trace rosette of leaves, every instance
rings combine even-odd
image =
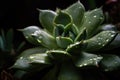
[[[104,17],[101,8],[99,8],[89,11],[85,11],[85,9],[83,5],[78,1],[70,6],[66,9],[62,10],[57,8],[56,12],[55,12],[51,10],[38,10],[40,11],[39,20],[41,24],[44,28],[42,29],[36,26],[30,26],[21,30],[28,41],[33,44],[39,45],[40,47],[35,48],[24,51],[18,58],[16,62],[13,66],[13,68],[17,68],[23,70],[27,72],[32,72],[41,71],[41,73],[43,73],[45,69],[50,69],[43,75],[42,76],[41,80],[80,80],[85,79],[80,75],[82,74],[81,69],[84,69],[90,67],[95,67],[104,71],[111,71],[120,67],[120,60],[119,56],[114,55],[110,54],[102,54],[101,51],[103,52],[106,47],[108,51],[109,49],[105,46],[110,46],[119,34],[117,31],[110,30],[106,30],[100,31],[101,26],[99,25],[103,23]],[[93,79],[90,80],[94,80],[94,77]]]

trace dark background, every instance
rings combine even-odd
[[[0,3],[0,28],[7,29],[12,28],[17,29],[26,27],[31,25],[35,25],[40,26],[40,24],[38,20],[38,16],[39,12],[35,9],[37,8],[44,9],[50,9],[55,10],[56,8],[57,7],[63,9],[76,2],[77,1],[79,0],[1,0]],[[104,4],[105,0],[96,0],[96,7],[99,7]],[[87,11],[89,8],[88,0],[80,0],[84,5]]]

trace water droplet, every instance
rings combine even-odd
[[[105,44],[101,45],[104,46],[105,46]]]
[[[114,37],[114,35],[111,35],[111,37]]]
[[[98,45],[101,45],[103,43],[98,43]]]
[[[79,65],[81,67],[84,65]]]
[[[32,59],[35,57],[31,56],[28,58]]]
[[[79,9],[81,8],[80,6]]]
[[[88,64],[83,64],[85,66]]]
[[[24,37],[27,39],[30,37],[26,36]]]
[[[20,57],[20,59],[23,59],[23,57]]]
[[[96,18],[98,16],[95,15],[92,17]]]
[[[100,17],[100,20],[104,19],[102,18],[104,17]]]
[[[93,59],[90,59],[91,62]]]
[[[88,23],[90,24],[92,22],[89,21]]]
[[[110,40],[108,39],[105,41],[108,42]]]
[[[38,43],[41,43],[42,41],[38,39],[37,38]]]
[[[105,71],[109,71],[109,69],[105,69]]]

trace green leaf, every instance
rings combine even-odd
[[[55,38],[51,35],[44,31],[45,30],[39,29],[41,30],[37,31],[33,34],[32,35],[39,43],[45,47],[49,48],[50,49],[57,49],[58,48]]]
[[[65,26],[71,23],[72,21],[71,16],[65,12],[60,10],[57,10],[57,15],[54,20],[54,23],[55,25],[60,24]]]
[[[82,50],[85,46],[83,43],[83,41],[79,41],[81,42],[75,42],[75,43],[68,46],[66,50],[66,51],[72,55],[80,54]]]
[[[82,80],[81,75],[80,77],[80,73],[75,66],[71,63],[69,65],[69,62],[67,63],[62,64],[61,69],[60,67],[60,72],[58,76],[58,80]]]
[[[64,61],[70,59],[71,55],[64,51],[60,50],[51,50],[46,52],[50,58],[58,62]]]
[[[28,55],[28,59],[31,61],[28,63],[32,63],[35,64],[33,63],[42,64],[51,64],[50,60],[46,53],[35,53],[37,54],[33,54],[29,56]]]
[[[61,36],[64,31],[64,26],[60,24],[56,25],[56,26],[54,30],[54,35],[55,37],[60,36]]]
[[[74,41],[74,42],[84,40],[86,39],[86,34],[87,36],[86,32],[86,28],[82,28],[84,29],[82,30],[81,31],[77,36]]]
[[[82,19],[84,15],[85,9],[81,2],[79,1],[75,3],[67,8],[65,11],[69,13],[67,14],[70,14],[72,17],[74,24],[78,27],[80,27]]]
[[[42,25],[45,29],[51,33],[53,33],[54,27],[53,22],[54,18],[57,14],[53,11],[49,10],[38,10],[40,11],[39,20]]]
[[[103,22],[104,18],[104,16],[101,8],[97,8],[99,9],[95,9],[86,13],[84,17],[85,18],[83,24],[82,23],[82,28],[86,27],[87,37],[88,38],[92,37],[95,33],[94,33],[96,29],[97,31],[98,26]]]
[[[117,34],[115,31],[103,31],[99,33],[95,36],[89,39],[84,41],[85,43],[86,45],[87,43],[86,51],[91,51],[91,52],[93,51],[97,51],[104,47],[108,44],[114,39]]]
[[[45,47],[52,49],[55,49],[59,46],[57,46],[55,38],[43,30],[35,26],[31,26],[29,27],[28,27],[24,29],[23,28],[23,33],[27,40],[28,40],[32,43],[34,44],[35,43],[39,44],[40,46],[40,44]]]
[[[102,62],[101,60],[100,67],[105,71],[111,71],[115,70],[120,69],[120,57],[115,55],[110,54],[101,55],[103,56]]]
[[[29,42],[36,45],[40,45],[40,44],[36,39],[32,37],[32,33],[33,34],[38,31],[40,30],[40,28],[36,26],[31,26],[27,27],[23,29],[18,29],[18,30],[23,32],[23,34],[28,42]]]
[[[76,66],[79,67],[92,66],[97,66],[98,68],[98,64],[102,59],[102,57],[94,54],[83,52],[78,56],[74,57],[73,56],[73,60]]]
[[[103,49],[108,50],[109,50],[113,49],[118,48],[120,47],[120,34],[119,32],[117,36],[116,34],[116,36],[112,42],[107,46]]]
[[[37,64],[33,64],[35,65],[31,64],[31,61],[28,57],[33,54],[40,53],[45,53],[47,49],[45,48],[33,48],[31,49],[25,50],[18,58],[15,63],[12,67],[13,68],[21,69],[22,70],[33,71],[42,70],[42,69],[47,67],[51,65],[41,64],[43,65]]]
[[[56,37],[56,41],[58,46],[62,48],[65,48],[69,45],[73,43],[72,39],[71,39],[68,37],[63,37],[59,36],[61,37]]]

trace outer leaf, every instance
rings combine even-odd
[[[100,64],[100,66],[103,70],[104,68],[104,71],[111,71],[115,70],[120,69],[120,57],[119,57],[115,55],[107,54],[109,55],[105,54],[107,55],[103,55],[103,59]]]
[[[97,56],[97,55],[84,52],[83,52],[78,56],[73,58],[75,65],[78,67],[91,66],[98,66],[98,63],[101,61],[102,57],[101,56]]]
[[[72,63],[69,64],[69,61],[68,63],[62,64],[58,78],[58,80],[82,80],[81,76],[80,75],[80,71],[79,73],[76,67],[75,69],[75,65],[74,67]]]
[[[28,59],[31,61],[28,63],[32,63],[45,64],[51,64],[50,60],[47,55],[48,54],[42,53],[35,53],[37,54],[33,54],[29,56],[28,55]]]
[[[71,23],[72,21],[71,16],[65,12],[60,10],[58,10],[57,13],[57,15],[54,20],[54,24],[61,24],[65,26]]]
[[[34,49],[29,49],[25,51],[20,55],[15,63],[12,67],[12,68],[16,68],[29,71],[33,71],[40,70],[44,68],[50,66],[45,64],[44,66],[44,64],[42,65],[36,64],[38,65],[33,65],[31,64],[31,60],[27,58],[30,56],[30,55],[38,53],[43,53],[47,50],[44,48],[32,48]],[[41,66],[41,67],[40,68],[40,66]]]
[[[87,34],[87,38],[89,38],[94,35],[94,33],[96,29],[97,27],[98,29],[97,25],[98,26],[103,22],[104,18],[103,12],[102,12],[101,8],[97,8],[99,9],[95,9],[89,12],[87,12],[86,16],[85,14],[85,19],[82,25],[82,27],[86,27]]]
[[[97,51],[104,47],[105,46],[114,39],[117,34],[116,32],[112,31],[103,31],[101,32],[95,36],[89,39],[84,41],[85,43],[86,44],[87,44],[86,50],[89,51],[93,52],[91,51]]]
[[[49,10],[40,10],[39,20],[44,28],[51,33],[53,33],[54,27],[53,22],[54,18],[57,14],[53,11]]]
[[[54,49],[52,48],[57,48],[57,45],[54,37],[49,34],[41,29],[38,29],[40,28],[33,26],[29,26],[31,27],[28,27],[24,29],[23,30],[23,34],[27,37],[25,38],[33,43],[37,43],[42,45],[48,48]]]
[[[84,5],[83,7],[82,3],[80,3],[79,1],[75,3],[67,8],[65,11],[69,13],[72,17],[74,24],[78,27],[80,27],[81,22],[85,11]]]
[[[68,37],[56,37],[56,41],[58,46],[62,48],[65,48],[69,45],[73,43],[72,39],[71,39]]]
[[[105,49],[109,50],[120,47],[120,33],[117,34],[119,35],[116,35],[115,39],[107,46],[106,45]]]
[[[47,51],[48,56],[54,60],[56,60],[57,62],[61,61],[59,62],[64,61],[70,59],[71,55],[64,51],[60,50],[49,50],[51,51]]]
[[[80,54],[82,50],[85,46],[84,44],[83,46],[83,41],[79,42],[77,42],[68,46],[66,50],[66,51],[72,55]]]
[[[36,26],[30,26],[28,27],[27,27],[23,29],[19,29],[19,31],[22,31],[27,41],[28,41],[33,44],[38,45],[40,45],[38,41],[37,40],[33,38],[31,34],[35,34],[33,33],[40,30],[40,28]]]

